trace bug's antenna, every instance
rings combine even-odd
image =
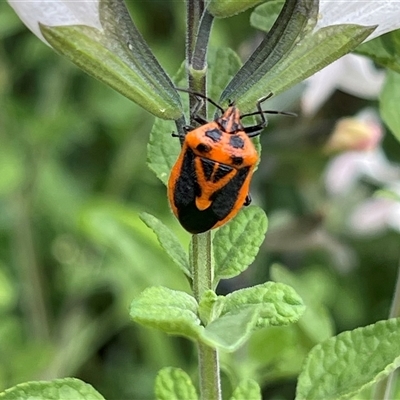
[[[213,105],[221,111],[221,113],[224,113],[224,109],[218,104],[214,101],[201,93],[189,90],[190,89],[180,88],[176,87],[176,90],[183,92],[188,93],[196,97],[203,99],[207,101]]]
[[[296,113],[282,111],[268,110],[262,110],[261,105],[264,102],[273,96],[272,92],[269,93],[269,94],[261,98],[257,101],[257,111],[250,113],[248,113],[241,115],[241,118],[250,116],[268,114],[276,114],[290,116],[297,117]]]
[[[290,116],[295,117],[299,116],[296,113],[283,111],[267,110],[264,110],[260,111],[256,111],[254,112],[241,115],[241,118],[251,116],[265,114],[276,114]]]

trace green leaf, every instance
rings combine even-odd
[[[181,150],[181,147],[178,138],[172,137],[172,133],[176,133],[177,127],[173,122],[160,119],[156,119],[151,131],[147,150],[148,166],[165,185],[167,184],[170,172],[178,157]],[[183,63],[174,78],[174,81],[177,87],[186,87],[185,66]],[[188,110],[188,102],[186,97],[183,103],[184,110]]]
[[[153,114],[164,119],[177,119],[181,117],[182,109],[179,96],[166,72],[162,68],[132,21],[123,1],[117,0],[100,0],[100,20],[103,30],[81,25],[71,26],[59,26],[53,27],[41,25],[41,31],[46,40],[58,51],[86,72],[103,82],[138,104]]]
[[[238,88],[234,93],[230,93],[225,90],[223,94],[224,98],[229,94],[230,98],[237,99],[237,106],[247,112],[246,108],[253,107],[257,100],[266,94],[271,92],[275,95],[284,91],[297,84],[352,50],[360,43],[371,34],[375,27],[363,27],[355,25],[336,25],[326,27],[319,30],[313,34],[309,34],[295,45],[289,53],[278,62],[259,79],[257,75],[253,74],[252,78],[247,82]]]
[[[251,334],[255,329],[259,314],[261,311],[261,307],[256,305],[250,308],[244,308],[234,313],[229,313],[220,317],[209,324],[202,332],[200,339],[205,343],[211,347],[221,349],[228,352],[232,352],[236,350],[248,340]]]
[[[178,138],[171,137],[171,133],[177,131],[177,127],[170,121],[157,119],[153,125],[147,150],[148,156],[148,164],[150,168],[163,183],[167,184],[170,172],[180,153],[181,149]],[[217,99],[223,89],[240,67],[240,60],[236,53],[228,48],[210,48],[208,51],[208,78],[209,96],[214,99]],[[184,88],[187,87],[186,78],[186,64],[184,63],[179,70],[174,78],[175,86]],[[183,107],[188,115],[189,107],[188,95],[183,95]],[[213,115],[210,108],[209,116]]]
[[[305,399],[309,400],[318,399],[349,399],[387,376],[400,365],[400,318],[377,322],[369,326],[342,333],[315,346],[308,355],[298,381],[296,400]]]
[[[276,281],[289,285],[300,295],[306,307],[305,311],[298,323],[300,327],[303,331],[313,343],[318,343],[329,338],[333,335],[333,324],[329,312],[325,306],[317,296],[315,288],[309,285],[299,277],[295,275],[280,265],[275,264],[271,267],[270,272],[271,278]],[[314,281],[318,282],[320,288],[323,284],[324,277],[316,271],[313,271]]]
[[[215,277],[216,281],[222,278],[230,278],[239,274],[245,270],[254,260],[264,239],[267,228],[267,218],[263,210],[256,206],[251,206],[242,209],[234,219],[227,224],[218,229],[213,240],[215,264]]]
[[[48,381],[40,381],[23,383],[8,389],[1,393],[0,394],[0,399],[5,400],[86,400],[104,400],[104,397],[99,394],[92,386],[80,380],[73,378],[65,378]]]
[[[130,315],[133,320],[145,326],[155,328],[163,331],[169,334],[179,335],[194,339],[196,339],[203,328],[200,325],[200,320],[197,316],[197,310],[198,306],[196,300],[187,293],[173,290],[160,286],[158,287],[150,287],[145,290],[132,302],[130,310]]]
[[[229,48],[210,48],[208,51],[207,64],[208,62],[208,96],[215,100],[217,100],[223,90],[232,78],[238,71],[242,64],[240,59],[236,52]],[[212,120],[213,113],[209,111],[209,116]]]
[[[185,399],[190,400],[194,400],[198,399],[196,390],[188,374],[181,369],[177,368],[167,367],[160,370],[156,378],[155,385],[156,400],[181,400]]]
[[[240,97],[267,74],[270,76],[269,71],[277,64],[289,54],[292,49],[297,46],[306,35],[309,34],[316,23],[318,11],[318,0],[300,0],[298,1],[286,1],[281,12],[269,32],[261,43],[228,85],[221,95],[221,102],[231,99],[240,100]],[[238,106],[243,111],[247,112],[254,107],[255,102],[248,104],[241,102]],[[266,19],[264,23],[267,29],[269,26],[270,20]],[[263,88],[263,95],[258,98],[270,93]],[[263,23],[259,21],[260,27]]]
[[[227,295],[223,309],[221,313],[222,316],[232,314],[244,309],[249,309],[261,307],[259,316],[257,323],[257,328],[262,328],[270,325],[275,326],[286,325],[297,321],[303,313],[305,308],[301,299],[297,293],[291,287],[281,283],[268,282],[252,287],[239,290]]]
[[[313,346],[304,338],[304,334],[298,328],[297,323],[289,326],[284,326],[270,327],[256,331],[251,337],[246,348],[248,351],[248,357],[251,361],[254,369],[262,372],[263,381],[270,382],[285,379],[293,379],[299,375],[304,360]]]
[[[203,294],[200,300],[199,305],[198,313],[202,322],[206,325],[213,321],[215,319],[219,317],[223,308],[225,300],[225,296],[218,296],[215,292],[211,290],[206,290]]]
[[[284,0],[272,0],[266,2],[255,8],[250,17],[250,24],[255,28],[267,32],[269,32],[278,16],[281,11],[284,4]]]
[[[385,83],[382,91],[380,97],[380,113],[382,118],[384,122],[389,128],[398,141],[400,141],[400,116],[398,106],[400,99],[400,74],[392,71],[388,71]]]
[[[209,345],[223,349],[227,351],[234,351],[245,342],[253,331],[267,326],[286,325],[290,323],[296,322],[304,311],[304,307],[300,298],[293,289],[286,285],[278,283],[269,282],[249,288],[239,290],[227,295],[219,318],[208,324],[202,333],[201,338]]]
[[[261,400],[262,398],[261,394],[261,390],[257,382],[251,379],[241,381],[234,391],[230,399],[231,400],[241,400],[245,399],[250,400]]]
[[[360,54],[368,56],[375,62],[400,74],[400,30],[396,30],[380,36],[374,39],[360,45],[355,51]]]
[[[191,276],[190,268],[188,258],[186,253],[181,244],[177,238],[169,228],[163,224],[160,220],[153,216],[147,213],[143,212],[140,215],[140,217],[145,224],[154,231],[157,236],[159,242],[161,246],[172,261],[190,278]]]
[[[149,167],[162,182],[167,185],[171,169],[177,160],[181,150],[180,144],[178,138],[172,137],[172,133],[176,132],[176,125],[174,125],[172,121],[168,121],[160,119],[156,119],[151,130],[149,142],[147,148],[147,162]]]
[[[232,16],[242,12],[250,8],[263,1],[264,0],[243,0],[239,1],[235,0],[210,0],[210,1],[207,7],[208,11],[215,17],[220,18],[224,18]]]

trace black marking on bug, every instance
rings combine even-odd
[[[207,153],[211,150],[210,146],[207,145],[203,143],[201,143],[197,145],[196,148],[199,152],[203,153]]]
[[[244,160],[243,161],[243,157],[237,156],[232,156],[231,159],[232,159],[232,163],[237,166],[238,166],[242,165]]]
[[[233,148],[238,149],[243,149],[245,144],[244,140],[239,136],[235,135],[231,135],[233,136],[230,136],[229,143]]]
[[[227,165],[223,164],[219,164],[218,167],[215,172],[213,178],[213,183],[215,183],[222,179],[225,176],[230,173],[233,169],[233,168]]]
[[[193,151],[188,147],[184,155],[180,172],[178,179],[176,181],[173,197],[174,204],[177,209],[184,208],[192,204],[197,196],[201,193],[201,189],[197,182],[194,163],[195,155]]]
[[[204,175],[207,181],[210,181],[213,174],[214,168],[216,163],[213,161],[208,159],[202,158],[201,159],[201,163]]]
[[[214,142],[218,142],[221,140],[222,134],[220,130],[218,129],[210,129],[205,132],[205,136],[210,138]]]
[[[241,168],[237,173],[226,185],[215,192],[213,194],[210,198],[212,201],[211,207],[213,211],[219,220],[223,220],[229,214],[231,210],[234,206],[240,190],[243,185],[248,174],[250,170],[250,167]]]
[[[223,220],[228,216],[235,204],[239,193],[250,171],[250,167],[246,167],[239,170],[235,176],[223,187],[213,193],[210,199],[213,203],[205,210],[199,210],[196,205],[194,196],[187,196],[184,202],[175,203],[178,211],[178,218],[182,226],[188,231],[192,233],[200,233],[212,229],[218,222]],[[191,175],[195,173],[194,168],[194,163],[192,163],[191,170],[185,170],[184,174],[182,169],[182,175]],[[177,199],[176,190],[174,200],[175,202]],[[184,197],[188,194],[183,193],[179,193]],[[185,164],[186,168],[189,165]]]

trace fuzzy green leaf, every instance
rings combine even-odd
[[[211,347],[220,349],[228,352],[232,352],[236,350],[246,342],[255,328],[257,323],[258,317],[261,311],[261,307],[257,305],[239,310],[235,313],[229,313],[220,317],[212,322],[202,331],[201,340]]]
[[[352,50],[360,43],[371,34],[376,27],[363,27],[355,25],[336,25],[323,28],[311,35],[309,34],[293,47],[289,53],[278,62],[257,81],[255,74],[245,85],[238,88],[235,93],[230,93],[230,98],[236,98],[238,107],[246,111],[246,108],[252,107],[259,99],[267,93],[274,93],[275,95],[284,91],[307,78],[313,74]]]
[[[172,133],[177,133],[177,126],[171,121],[160,119],[156,119],[151,130],[149,141],[147,148],[147,158],[148,166],[165,185],[167,184],[170,172],[178,157],[181,150],[181,147],[178,138],[172,137]],[[186,87],[185,79],[185,65],[183,64],[174,77],[174,81],[177,87]],[[184,98],[183,107],[186,111],[188,108],[188,102],[186,98]]]
[[[300,298],[293,289],[288,286],[278,283],[268,282],[264,284],[236,291],[226,296],[224,304],[219,318],[208,324],[202,333],[201,338],[208,344],[229,351],[234,351],[246,341],[254,330],[269,326],[286,325],[290,323],[296,322],[304,311],[304,307]]]
[[[123,1],[119,0],[101,0],[99,4],[100,10],[100,20],[103,30],[81,25],[52,27],[41,25],[41,31],[46,40],[58,51],[86,72],[103,82],[138,104],[153,114],[164,119],[178,119],[183,114],[179,96],[170,79],[159,63],[134,25]]]
[[[240,68],[242,64],[238,55],[232,49],[226,48],[215,48],[217,49],[210,48],[208,52],[208,57],[207,61],[208,65],[208,96],[217,101],[221,93],[228,83]],[[213,113],[209,112],[208,114],[211,120]]]
[[[173,122],[160,119],[156,119],[151,130],[149,142],[147,148],[147,162],[149,167],[161,181],[166,185],[169,178],[170,172],[178,157],[181,150],[180,144],[178,138],[172,137],[172,133],[176,133],[177,129],[175,124]]]
[[[343,399],[349,399],[387,376],[400,365],[400,318],[377,322],[369,326],[342,333],[315,346],[308,355],[298,381],[296,400]]]
[[[3,400],[82,400],[104,400],[104,397],[99,394],[92,386],[80,380],[73,378],[66,378],[49,381],[37,381],[22,383],[6,390],[0,394],[0,399]]]
[[[257,84],[265,75],[272,76],[269,72],[273,67],[281,62],[301,41],[306,35],[311,33],[312,29],[316,23],[318,11],[318,0],[303,0],[293,1],[287,0],[273,26],[261,43],[228,85],[221,95],[221,102],[225,102],[229,99],[235,99],[239,101],[241,96],[253,86]],[[248,112],[254,105],[258,99],[252,103],[239,102],[238,105],[242,111]],[[263,24],[259,17],[259,26],[265,25],[269,29],[270,19],[266,18]],[[263,86],[263,93],[259,98],[269,93]]]
[[[150,287],[145,290],[132,302],[130,310],[130,315],[133,320],[145,326],[155,328],[163,331],[169,334],[179,335],[194,339],[197,338],[202,329],[199,318],[197,316],[197,303],[195,299],[187,293],[173,290],[163,287]]]
[[[262,398],[261,394],[261,390],[257,382],[251,379],[241,381],[232,394],[230,400],[241,400],[245,399],[250,400],[261,400]]]
[[[272,0],[258,6],[252,13],[250,17],[250,23],[253,27],[266,32],[269,32],[282,9],[285,0]]]
[[[333,334],[333,324],[329,313],[326,308],[316,296],[315,290],[307,285],[298,277],[280,265],[274,264],[270,269],[271,278],[275,281],[286,284],[293,288],[301,297],[304,302],[306,309],[304,313],[300,319],[298,324],[303,331],[313,343],[318,343],[332,336]]]
[[[199,303],[199,307],[198,311],[201,321],[206,325],[215,319],[218,318],[223,308],[225,300],[225,296],[218,296],[213,290],[208,290],[203,293]]]
[[[221,102],[225,102],[229,99],[236,99],[238,107],[244,112],[250,111],[258,99],[269,93],[278,94],[298,83],[355,48],[359,44],[376,28],[354,25],[338,25],[325,27],[315,32],[312,32],[317,20],[318,10],[318,0],[300,0],[298,1],[286,1],[274,25],[263,41],[232,80],[221,95]],[[261,14],[257,13],[258,25],[262,27]],[[265,18],[265,26],[269,27],[271,19]]]
[[[400,74],[400,30],[396,30],[364,43],[357,47],[356,52],[369,57],[375,62]]]
[[[385,83],[382,91],[380,97],[380,113],[382,118],[385,123],[389,128],[398,141],[400,141],[400,116],[398,106],[400,99],[400,75],[396,72],[392,71],[388,71]]]
[[[264,212],[261,208],[254,206],[250,206],[242,209],[234,219],[227,224],[223,226],[216,232],[213,240],[215,263],[215,279],[218,280],[222,278],[230,278],[236,276],[245,270],[254,260],[264,239],[267,228],[267,218]]]
[[[169,228],[163,224],[160,220],[153,216],[147,213],[143,212],[140,215],[140,217],[145,224],[150,228],[151,228],[156,235],[161,246],[172,261],[189,277],[191,277],[190,267],[187,255],[181,244],[177,238]]]
[[[194,400],[198,399],[196,390],[188,374],[184,370],[177,368],[167,367],[160,370],[156,378],[155,385],[156,400],[181,400],[185,399],[190,400]]]
[[[297,293],[291,287],[281,283],[267,282],[266,283],[252,287],[238,290],[227,295],[221,315],[222,316],[236,313],[241,310],[256,307],[261,307],[257,323],[257,328],[261,328],[269,326],[275,326],[286,325],[297,321],[303,313],[305,308],[301,299]]]
[[[258,4],[264,0],[243,0],[239,1],[235,0],[210,0],[207,7],[208,11],[215,17],[220,18],[224,18],[232,16],[240,13]]]

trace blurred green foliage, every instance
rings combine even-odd
[[[0,390],[27,380],[74,376],[90,383],[108,399],[150,399],[157,370],[166,366],[182,367],[196,381],[196,355],[190,342],[132,324],[129,319],[128,308],[131,300],[148,286],[162,285],[177,290],[188,291],[188,284],[183,275],[163,252],[153,234],[138,217],[140,211],[153,213],[178,234],[186,248],[189,237],[173,218],[168,208],[165,188],[146,166],[146,145],[154,118],[133,103],[86,75],[56,54],[27,31],[5,2],[0,2]],[[254,335],[248,346],[230,355],[222,355],[224,393],[231,394],[229,381],[251,378],[261,382],[265,398],[273,398],[278,394],[292,398],[301,362],[312,346],[327,335],[365,325],[387,317],[400,253],[398,233],[392,232],[361,238],[350,233],[346,224],[350,199],[332,199],[327,196],[321,177],[329,159],[320,151],[338,117],[352,115],[365,106],[374,104],[337,92],[314,119],[272,118],[268,131],[262,135],[263,157],[253,183],[253,200],[267,211],[270,223],[267,239],[253,266],[237,278],[220,282],[219,293],[269,280],[270,265],[277,262],[285,265],[292,273],[284,273],[276,266],[274,278],[292,285],[312,304],[313,323],[302,323],[290,328],[266,328]],[[180,2],[129,2],[136,24],[170,75],[175,73],[184,58],[184,4]],[[259,35],[249,25],[249,11],[229,19],[216,21],[210,45],[231,47],[243,55]],[[299,87],[273,101],[269,108],[297,111]],[[376,187],[362,182],[355,188],[352,204],[371,196]],[[391,160],[399,161],[399,144],[388,134],[383,144]],[[325,240],[317,242],[315,233],[322,233]]]

